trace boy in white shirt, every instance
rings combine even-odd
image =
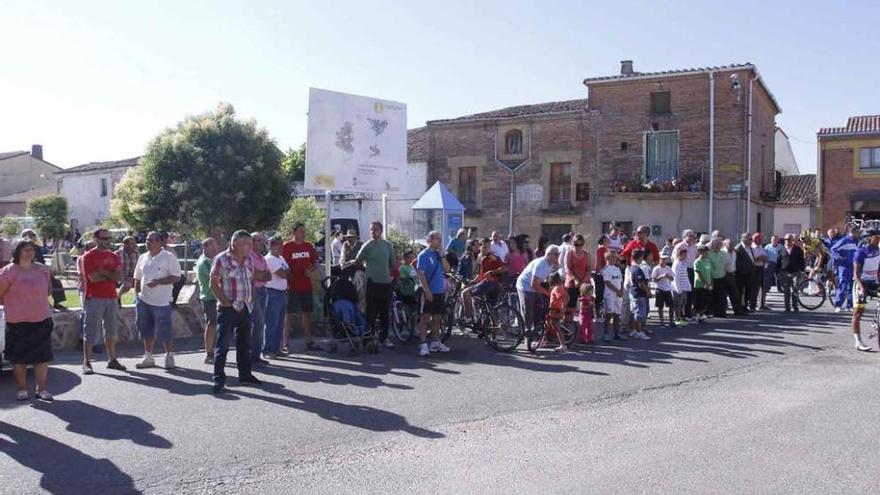
[[[656,284],[656,291],[655,300],[661,326],[665,325],[671,328],[676,326],[674,322],[676,314],[672,294],[674,275],[672,268],[667,265],[667,259],[661,256],[658,265],[653,268],[650,279]],[[669,314],[669,324],[665,323],[664,316],[664,308],[668,308]]]
[[[679,247],[676,253],[676,259],[672,265],[673,279],[673,304],[677,317],[676,326],[685,326],[687,322],[684,317],[684,308],[692,289],[688,273],[689,267],[689,251],[687,247]]]
[[[605,283],[603,304],[605,308],[605,315],[603,329],[603,340],[608,343],[612,338],[609,333],[609,329],[613,324],[614,335],[614,339],[620,340],[620,316],[623,292],[622,275],[620,269],[617,264],[617,256],[615,252],[611,251],[606,251],[605,256],[607,263],[602,270],[602,275]]]

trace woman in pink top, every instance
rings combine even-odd
[[[510,250],[507,257],[507,275],[511,280],[515,281],[518,276],[523,272],[528,263],[528,255],[525,250],[524,244],[521,238],[518,238],[510,243]]]
[[[568,250],[566,264],[567,268],[566,277],[566,287],[569,293],[568,309],[566,313],[566,321],[571,321],[575,312],[580,294],[580,286],[583,284],[591,284],[590,259],[590,255],[585,246],[585,237],[581,234],[575,234],[573,241],[573,249]]]
[[[28,365],[34,365],[37,385],[36,391],[38,399],[48,402],[54,400],[46,388],[48,364],[53,358],[51,344],[51,335],[53,328],[52,311],[49,305],[48,298],[52,290],[49,269],[44,265],[34,262],[36,247],[32,241],[20,241],[13,250],[12,263],[0,270],[0,301],[4,303],[6,324],[6,346],[5,355],[13,363],[17,392],[17,399],[23,401],[28,399],[26,371]]]

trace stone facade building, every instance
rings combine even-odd
[[[823,230],[832,227],[842,228],[850,216],[855,216],[868,219],[880,219],[880,115],[850,117],[844,127],[821,128],[818,133],[818,178],[817,182],[819,218]]]
[[[427,123],[428,184],[438,179],[448,184],[467,207],[464,225],[477,228],[480,236],[493,230],[549,236],[556,240],[561,233],[575,229],[595,239],[609,221],[623,222],[627,228],[640,224],[652,225],[656,236],[676,236],[686,227],[708,232],[712,227],[732,234],[744,230],[770,229],[776,191],[774,163],[775,117],[781,110],[753,64],[648,73],[634,72],[631,61],[623,61],[620,75],[584,79],[588,98],[532,105],[524,105]],[[708,192],[714,165],[714,195]]]

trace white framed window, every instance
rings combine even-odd
[[[880,147],[871,147],[869,148],[861,148],[860,151],[859,168],[863,171],[880,172]]]
[[[644,177],[646,181],[658,180],[659,181],[672,180],[678,176],[678,169],[677,171],[679,146],[678,139],[678,131],[653,131],[645,133],[645,172]]]

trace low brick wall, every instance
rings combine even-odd
[[[195,285],[187,285],[182,289],[177,307],[172,313],[172,324],[175,338],[184,338],[204,335],[204,315]],[[65,312],[58,312],[53,315],[55,330],[53,334],[53,349],[59,349],[75,348],[80,337],[81,322],[81,310],[76,309]],[[126,343],[139,342],[138,334],[135,324],[135,306],[123,306],[119,311],[117,323],[118,333],[118,343]],[[314,327],[316,336],[324,336],[328,333],[321,312],[321,305],[316,305],[314,314],[315,320]],[[298,327],[294,329],[295,335],[300,335]],[[316,298],[316,304],[320,304],[320,298]]]
[[[172,325],[175,337],[182,338],[203,335],[203,313],[194,290],[194,286],[185,286],[180,295],[178,301],[190,301],[186,303],[179,303],[172,313]],[[81,310],[77,309],[71,311],[55,313],[53,316],[55,327],[53,334],[53,349],[75,348],[80,337],[81,327]],[[139,338],[135,324],[135,306],[123,306],[119,311],[117,320],[118,336],[117,342],[122,343],[138,342]]]

